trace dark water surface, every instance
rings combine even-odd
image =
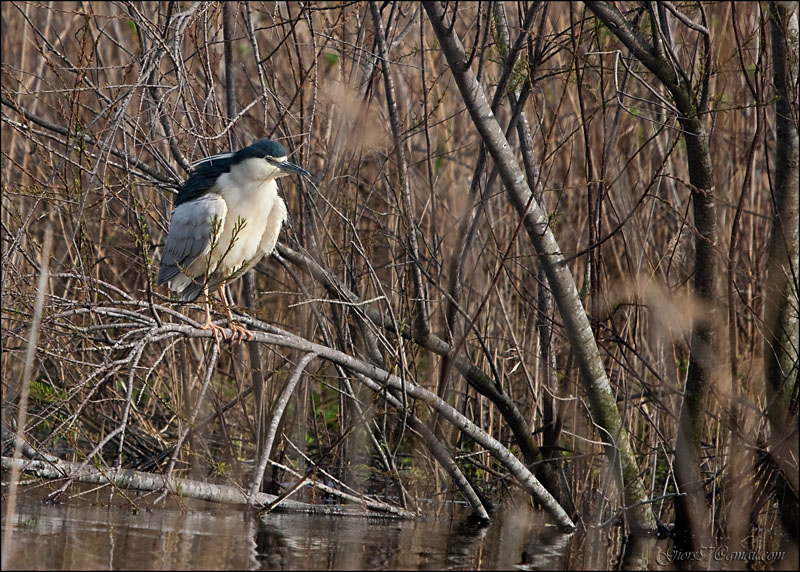
[[[54,569],[173,570],[190,569],[223,570],[231,569],[314,570],[424,570],[428,569],[487,570],[673,569],[674,561],[670,542],[651,538],[623,545],[618,528],[591,529],[586,533],[565,534],[550,526],[542,512],[530,509],[526,501],[506,503],[494,516],[490,525],[478,528],[468,525],[467,511],[452,504],[436,518],[413,521],[337,517],[291,513],[274,513],[261,519],[239,507],[198,501],[169,499],[164,505],[153,506],[155,495],[141,496],[129,491],[131,502],[141,509],[137,512],[117,493],[109,503],[108,489],[94,490],[56,504],[42,504],[41,500],[48,491],[43,487],[20,488],[11,541],[2,547],[6,569]],[[790,569],[796,566],[797,554],[761,562],[732,561],[726,550],[727,561],[716,557],[722,552],[707,555],[703,569]],[[8,502],[3,488],[3,526]]]
[[[260,521],[241,508],[198,501],[174,502],[133,513],[116,494],[112,506],[108,508],[108,491],[91,493],[56,504],[41,504],[45,490],[20,489],[11,542],[4,549],[8,569],[418,569],[565,569],[572,537],[544,524],[543,514],[526,508],[505,507],[488,527],[476,529],[465,524],[466,512],[459,508],[443,511],[439,519],[412,521],[349,518],[275,512]],[[138,506],[148,506],[148,502],[132,496]],[[3,499],[3,523],[8,501]]]

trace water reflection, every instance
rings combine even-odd
[[[501,508],[489,526],[474,526],[463,509],[454,507],[437,520],[409,522],[379,519],[359,519],[284,513],[273,513],[259,520],[239,508],[192,501],[133,512],[115,496],[114,506],[107,508],[108,494],[73,499],[58,505],[40,505],[43,494],[28,489],[20,495],[11,546],[2,548],[11,551],[8,569],[325,569],[455,569],[564,569],[571,537],[543,525],[542,514],[517,505]],[[149,500],[135,499],[137,506],[146,507]]]

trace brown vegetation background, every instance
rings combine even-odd
[[[251,275],[255,293],[248,301],[243,279],[229,286],[239,309],[256,320],[371,363],[430,390],[522,458],[504,414],[453,366],[453,353],[463,352],[517,406],[546,457],[563,472],[579,523],[610,523],[625,505],[603,447],[559,312],[547,305],[537,257],[490,159],[476,172],[481,142],[423,8],[416,3],[380,3],[408,178],[401,181],[373,21],[368,3],[233,2],[226,36],[223,3],[155,2],[2,3],[2,353],[4,425],[12,425],[23,381],[30,383],[25,436],[34,449],[72,461],[160,472],[170,465],[182,476],[247,486],[273,405],[305,351],[275,344],[224,344],[217,360],[209,340],[182,316],[201,321],[201,305],[177,305],[154,279],[176,189],[194,160],[269,137],[281,142],[312,177],[280,180],[290,214],[278,255],[263,260]],[[703,409],[700,472],[709,503],[710,533],[762,549],[769,545],[764,530],[781,528],[775,476],[788,466],[770,460],[764,358],[765,309],[776,139],[768,6],[719,2],[703,8],[712,41],[707,127],[716,183],[718,280],[713,304],[699,301],[693,292],[695,233],[685,145],[679,124],[663,102],[670,96],[583,4],[545,3],[539,7],[505,91],[531,90],[523,109],[540,165],[541,203],[574,276],[657,518],[673,522],[675,441],[694,323],[711,320],[716,335],[713,380]],[[328,473],[359,492],[434,513],[454,488],[403,415],[339,364],[316,358],[305,366],[272,448],[271,459],[324,482]],[[529,4],[451,2],[446,10],[490,101]],[[515,484],[504,467],[452,424],[436,418],[424,401],[407,399],[405,405],[433,429],[477,489],[496,503]],[[681,62],[696,79],[705,71],[701,37],[675,19],[675,46]],[[47,226],[53,238],[37,343],[28,379],[24,378]],[[447,351],[437,352],[397,329],[413,329],[423,306]],[[360,301],[336,297],[302,261],[314,260]],[[274,492],[297,477],[269,468],[264,489]],[[640,3],[617,6],[644,31],[647,13]],[[514,110],[503,96],[495,116],[505,129]],[[697,3],[678,6],[685,19],[701,21]],[[152,334],[163,322],[185,325],[179,334]],[[366,319],[362,306],[388,317],[389,326]],[[542,346],[550,324],[549,359],[542,360]],[[414,269],[420,269],[424,288],[415,283]],[[797,267],[793,273],[796,316]],[[518,154],[516,133],[508,141]]]

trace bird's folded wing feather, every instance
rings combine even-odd
[[[218,240],[224,224],[228,206],[219,194],[209,193],[197,199],[180,204],[173,210],[167,241],[163,249],[157,284],[162,284],[171,280],[183,269],[192,264],[198,257],[207,255],[212,247],[212,242]]]

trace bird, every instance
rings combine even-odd
[[[287,217],[287,207],[278,193],[276,179],[293,174],[311,177],[309,172],[287,160],[287,152],[283,145],[267,138],[262,138],[236,152],[223,153],[200,159],[192,164],[189,178],[181,185],[174,201],[167,239],[162,249],[157,284],[168,284],[182,302],[192,302],[202,291],[205,296],[205,320],[200,329],[210,330],[219,349],[219,335],[225,340],[225,329],[211,322],[209,289],[216,288],[226,309],[232,341],[241,342],[246,335],[250,341],[254,334],[235,323],[224,289],[226,284],[241,276],[264,256],[273,253],[282,226]]]

